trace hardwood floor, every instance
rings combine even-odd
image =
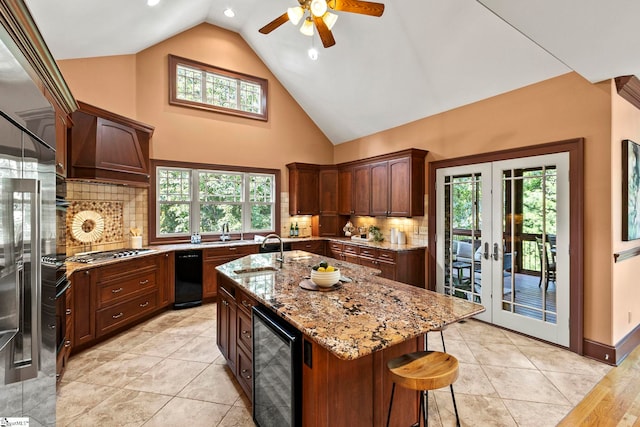
[[[558,425],[563,427],[586,426],[631,426],[636,427],[640,426],[640,345],[617,367],[612,369]]]

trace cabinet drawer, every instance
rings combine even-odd
[[[237,246],[224,246],[213,248],[208,248],[203,251],[203,255],[204,259],[212,258],[225,257],[225,258],[232,257],[239,257],[251,254],[259,253],[256,245],[239,245]]]
[[[240,348],[237,354],[237,377],[240,384],[247,394],[247,396],[252,396],[253,369],[251,356],[249,356]]]
[[[324,255],[324,241],[307,241],[305,242],[293,242],[291,245],[292,250],[301,250],[321,255]]]
[[[378,250],[374,248],[363,247],[359,247],[359,255],[362,257],[372,258],[374,259],[378,257]]]
[[[381,249],[379,251],[378,249],[378,254],[377,258],[381,261],[395,263],[397,259],[397,253],[398,252]]]
[[[344,248],[344,244],[342,243],[331,241],[329,241],[329,251],[335,253],[339,253],[343,252]]]
[[[130,321],[154,310],[157,306],[157,291],[154,291],[104,309],[97,311],[96,316],[97,336],[103,335],[117,328],[126,324]]]
[[[251,316],[247,315],[243,310],[238,310],[237,315],[237,343],[243,347],[247,354],[252,354],[252,325]]]
[[[343,252],[346,253],[356,255],[360,254],[359,253],[359,247],[355,245],[345,244],[344,245]]]
[[[257,302],[251,297],[243,291],[237,288],[236,295],[236,299],[238,307],[251,317],[251,310],[253,306],[257,305]]]
[[[137,259],[127,260],[123,260],[111,265],[103,266],[96,269],[97,273],[97,281],[99,282],[119,279],[127,276],[141,274],[142,270],[147,271],[157,269],[158,256],[147,256]]]
[[[99,299],[98,303],[99,309],[111,303],[118,302],[145,291],[156,286],[156,272],[153,271],[131,277],[124,280],[110,281],[107,283],[103,283],[98,286]]]

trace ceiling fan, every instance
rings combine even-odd
[[[337,19],[339,17],[328,10],[354,13],[380,17],[384,11],[384,4],[358,0],[298,0],[299,6],[288,8],[287,12],[278,17],[260,29],[259,32],[263,34],[268,34],[288,21],[297,25],[302,18],[305,17],[304,21],[300,28],[300,32],[308,36],[313,36],[314,26],[317,30],[324,47],[327,48],[332,46],[336,43],[331,30]]]

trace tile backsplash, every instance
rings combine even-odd
[[[129,231],[133,226],[143,230],[143,245],[148,245],[148,234],[146,228],[148,221],[148,189],[117,185],[78,181],[67,181],[67,198],[71,205],[67,212],[67,227],[66,247],[68,257],[78,252],[119,249],[131,246]],[[71,230],[74,217],[80,211],[89,211],[96,212],[104,220],[104,230],[94,243],[84,243],[75,239]]]
[[[406,235],[407,244],[420,245],[427,245],[428,241],[427,228],[429,219],[425,216],[421,217],[403,218],[373,217],[366,216],[362,217],[356,216],[351,216],[350,220],[355,227],[361,226],[368,227],[373,225],[379,227],[386,241],[390,241],[391,235],[391,228],[395,228],[399,231],[404,231]],[[311,216],[289,216],[289,193],[284,191],[281,195],[281,225],[280,234],[285,237],[289,237],[289,226],[297,222],[300,232],[300,237],[304,237],[311,236]],[[427,212],[427,198],[425,195],[425,212]],[[339,227],[343,227],[346,222]]]

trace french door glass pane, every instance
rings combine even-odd
[[[529,169],[511,169],[503,171],[502,190],[503,215],[502,222],[503,248],[502,273],[504,277],[502,291],[502,310],[550,323],[557,323],[555,269],[555,242],[557,215],[556,208],[556,194],[557,174],[555,166],[543,166]]]
[[[481,251],[481,216],[482,212],[481,199],[481,175],[473,173],[459,176],[446,176],[444,182],[445,190],[444,194],[445,218],[444,224],[445,228],[445,279],[444,290],[445,294],[454,296],[481,303],[480,263]]]

